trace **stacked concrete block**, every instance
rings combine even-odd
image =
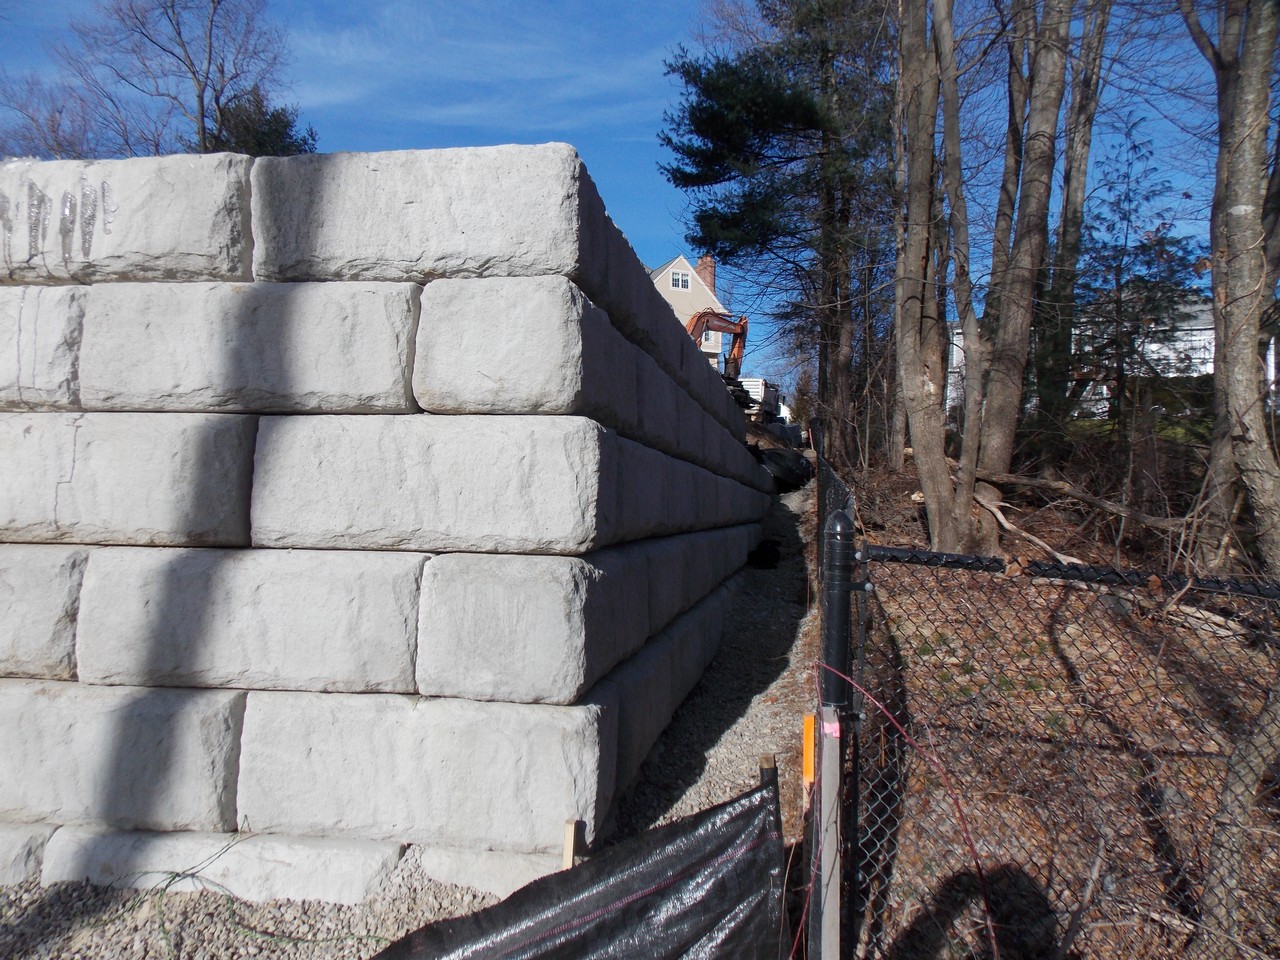
[[[0,881],[83,879],[132,883],[205,863],[194,878],[257,899],[288,895],[351,902],[366,896],[413,842],[439,877],[505,891],[557,866],[564,819],[584,820],[591,837],[716,649],[734,573],[756,540],[769,482],[742,445],[743,418],[608,216],[576,152],[554,145],[261,159],[222,155],[105,162],[9,163],[0,166],[0,340],[0,724],[13,733],[0,750]]]

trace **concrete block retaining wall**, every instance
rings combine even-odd
[[[757,539],[769,481],[744,448],[741,414],[607,215],[575,151],[556,145],[259,159],[225,155],[90,162],[7,162],[0,172],[0,664],[0,881],[144,878],[211,859],[205,877],[244,896],[360,900],[412,842],[440,877],[504,891],[557,866],[564,819],[584,819],[591,837],[716,649],[734,574]]]

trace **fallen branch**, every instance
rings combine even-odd
[[[992,514],[1002,528],[1030,542],[1052,556],[1057,562],[1065,564],[1083,564],[1080,559],[1060,553],[1055,550],[1044,541],[1012,524],[1003,514],[1000,509],[1001,504],[994,504],[975,495],[974,500],[981,506]]]
[[[1075,941],[1083,929],[1083,917],[1091,905],[1094,891],[1106,854],[1106,846],[1111,830],[1104,830],[1099,838],[1097,851],[1079,903],[1073,911],[1065,933],[1059,945],[1056,960],[1066,960]]]
[[[1116,503],[1091,495],[1063,481],[1035,478],[978,470],[975,475],[978,480],[1001,486],[1018,486],[1047,491],[1085,504],[1112,515],[1126,519],[1147,527],[1167,532],[1181,532],[1186,526],[1186,520],[1151,516]]]

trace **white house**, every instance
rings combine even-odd
[[[1163,376],[1195,377],[1213,373],[1214,366],[1214,325],[1211,300],[1199,297],[1191,300],[1160,321],[1169,334],[1149,337],[1136,344],[1144,368],[1133,371],[1141,376],[1155,371]],[[948,332],[951,344],[947,381],[947,405],[948,409],[963,403],[963,382],[965,363],[963,336],[958,323],[948,323]],[[1104,379],[1090,386],[1082,401],[1081,409],[1097,415],[1105,410],[1110,386]],[[1270,381],[1276,374],[1275,342],[1271,342],[1267,352],[1265,373]],[[1269,391],[1274,397],[1278,385],[1272,380]]]
[[[696,266],[691,266],[686,257],[679,255],[649,273],[658,290],[672,307],[683,325],[697,314],[708,309],[727,315],[728,311],[715,295],[715,259],[708,255],[700,257]],[[701,335],[700,348],[712,366],[720,371],[723,342],[721,333],[708,330]]]

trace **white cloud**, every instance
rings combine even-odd
[[[657,123],[667,102],[662,63],[672,45],[659,8],[642,11],[620,4],[603,7],[579,3],[528,2],[520,4],[490,0],[458,4],[387,0],[362,6],[354,19],[349,8],[310,3],[290,20],[295,95],[303,109],[359,108],[400,120],[449,126],[476,126],[512,132],[553,129],[574,130],[589,124]]]

